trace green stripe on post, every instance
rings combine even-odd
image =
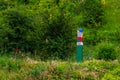
[[[77,63],[78,62],[82,62],[83,60],[83,41],[82,43],[83,37],[83,30],[82,29],[78,29],[77,32],[77,45],[76,58]]]
[[[77,53],[76,58],[77,62],[82,62],[83,60],[83,46],[82,45],[78,45],[77,48]]]

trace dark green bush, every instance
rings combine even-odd
[[[97,38],[98,38],[98,35],[95,33],[98,33],[94,30],[88,29],[84,29],[84,44],[87,45],[85,44],[90,45],[95,45],[99,42]]]
[[[73,49],[74,45],[72,47],[72,43],[74,42],[72,31],[73,33],[73,29],[72,26],[69,25],[70,18],[70,14],[69,16],[65,16],[67,13],[63,11],[62,11],[59,9],[55,8],[54,11],[51,12],[54,14],[50,15],[48,25],[47,30],[43,32],[46,32],[44,36],[42,37],[45,37],[43,48],[42,48],[44,56],[47,58],[53,57],[57,58],[64,59],[71,55],[72,52],[71,52],[74,48]],[[43,57],[42,55],[43,59],[46,59]],[[57,13],[57,14],[54,13],[58,12]]]
[[[105,42],[101,42],[103,43],[99,43],[97,46],[98,53],[97,56],[98,59],[111,60],[115,60],[117,57],[117,48],[116,50],[117,47],[111,43]]]
[[[8,3],[4,1],[2,1],[0,0],[0,11],[3,10],[7,9],[8,5]]]
[[[95,45],[102,40],[107,40],[116,42],[116,40],[119,44],[119,26],[117,32],[115,29],[112,31],[113,28],[111,28],[111,32],[109,29],[107,30],[103,28],[107,26],[100,27],[104,24],[104,9],[102,5],[101,4],[101,0],[68,0],[70,1],[62,0],[63,1],[57,0],[53,0],[55,1],[49,0],[26,0],[28,2],[24,2],[26,1],[24,0],[10,0],[5,2],[5,4],[8,3],[8,10],[6,6],[0,13],[0,51],[4,50],[11,51],[17,47],[26,52],[36,53],[44,59],[51,57],[60,58],[64,59],[71,55],[75,53],[76,49],[76,31],[78,27],[82,27],[84,30],[84,44],[87,45]],[[111,24],[107,27],[112,27]],[[116,24],[117,27],[120,24]],[[2,16],[1,12],[2,13],[4,14]],[[28,5],[24,5],[24,3],[26,4]]]
[[[7,11],[3,11],[3,15],[2,16],[4,21],[3,22],[5,25],[1,27],[0,33],[6,33],[6,35],[4,34],[0,35],[1,36],[6,36],[4,37],[8,40],[2,39],[0,41],[1,41],[6,44],[5,45],[4,47],[4,44],[0,44],[1,49],[2,48],[5,48],[8,52],[12,51],[12,52],[17,48],[18,48],[24,52],[31,52],[32,54],[36,54],[41,56],[42,59],[53,58],[51,57],[65,59],[72,55],[73,51],[75,51],[75,44],[76,32],[77,31],[73,32],[74,29],[70,22],[72,22],[72,16],[69,11],[70,9],[70,7],[65,5],[66,4],[61,4],[64,2],[60,2],[59,5],[59,6],[54,3],[52,3],[52,1],[48,3],[54,4],[56,5],[50,5],[49,8],[46,8],[49,4],[43,3],[41,1],[41,4],[46,4],[44,5],[40,5],[40,7],[36,7],[36,8],[29,6],[31,7],[26,7],[30,10],[24,9],[23,8],[23,4],[22,6],[18,8],[18,7],[6,10]],[[64,5],[64,7],[61,6]],[[41,8],[44,7],[46,7],[45,8]],[[3,28],[6,27],[6,29]],[[67,2],[66,3],[67,5]],[[18,9],[20,10],[17,10]]]
[[[6,27],[7,27],[9,31],[6,32],[6,36],[8,40],[7,44],[6,42],[5,45],[6,43],[6,48],[8,51],[12,51],[17,48],[22,49],[25,51],[30,49],[32,47],[30,47],[32,43],[31,42],[31,34],[33,34],[34,28],[33,28],[34,26],[32,24],[32,19],[26,15],[25,14],[24,12],[16,10],[9,10],[5,11],[3,15],[4,17],[4,21],[6,25]]]
[[[101,3],[101,0],[85,0],[81,3],[81,7],[83,14],[83,26],[90,28],[96,28],[94,29],[101,27],[102,23],[103,25],[104,19],[103,20],[104,16],[104,9]]]

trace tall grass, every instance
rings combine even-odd
[[[85,61],[82,63],[71,62],[57,61],[46,61],[48,62],[37,61],[30,58],[22,59],[16,59],[12,57],[2,56],[0,58],[0,79],[3,80],[73,80],[87,80],[85,79],[94,80],[109,79],[113,79],[113,78],[117,80],[118,79],[120,79],[119,73],[120,69],[120,62],[116,60],[117,61],[111,61],[97,60],[93,60]],[[111,77],[107,77],[110,75],[112,75]]]

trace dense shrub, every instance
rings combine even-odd
[[[94,29],[101,27],[104,21],[103,17],[104,19],[104,11],[103,7],[101,3],[101,0],[85,0],[81,3],[81,7],[83,14],[83,26],[90,28],[96,28]]]
[[[8,5],[8,3],[3,0],[4,1],[0,0],[0,11],[3,10],[7,9]]]
[[[75,53],[76,49],[76,31],[78,27],[82,27],[84,30],[84,44],[88,46],[89,45],[95,45],[99,42],[108,40],[110,41],[114,41],[116,44],[116,40],[119,44],[120,39],[119,34],[119,23],[115,25],[118,27],[114,28],[114,24],[114,23],[109,24],[109,26],[103,26],[104,22],[104,7],[106,10],[106,7],[101,4],[101,0],[8,0],[10,1],[4,0],[5,1],[0,1],[5,3],[0,4],[0,7],[2,11],[0,13],[0,52],[4,53],[7,51],[9,52],[14,50],[14,49],[18,47],[19,48],[24,52],[31,52],[32,54],[36,54],[45,59],[53,57],[58,58],[64,59],[67,58]],[[111,22],[115,20],[116,23],[116,18],[113,19],[109,18]],[[115,12],[120,10],[115,9],[117,10]],[[109,27],[111,27],[110,31]],[[105,28],[108,27],[108,29]],[[109,14],[110,15],[113,13]]]
[[[103,43],[99,43],[97,46],[98,52],[97,57],[98,59],[111,60],[115,60],[117,57],[117,51],[116,46],[111,43],[105,42],[101,42]]]
[[[99,42],[97,38],[98,38],[98,36],[95,30],[85,29],[84,30],[84,44],[87,45],[95,45]]]
[[[66,6],[67,1],[65,4],[62,4],[64,2],[59,3],[59,6],[51,1],[49,4],[43,5],[38,6],[35,8],[30,6],[30,7],[27,7],[27,9],[23,9],[23,6],[15,8],[9,9],[3,12],[3,23],[6,25],[2,26],[0,33],[3,33],[2,30],[6,33],[6,35],[4,34],[0,36],[5,36],[6,40],[7,38],[6,42],[1,40],[4,44],[5,42],[5,47],[1,44],[1,47],[5,48],[8,51],[8,52],[13,51],[18,48],[23,52],[31,52],[32,54],[36,54],[41,56],[42,59],[45,59],[53,57],[58,58],[64,59],[67,58],[72,55],[73,51],[77,50],[75,48],[76,31],[74,32],[75,29],[72,27],[75,27],[71,25],[72,19],[72,15],[71,15],[69,10],[70,10],[69,6]],[[46,7],[50,4],[54,4],[55,5],[50,5],[49,8],[45,8],[45,9],[42,7]],[[3,29],[4,26],[7,29]],[[41,4],[43,4],[42,1]],[[26,10],[29,9],[30,8],[30,10]],[[64,7],[62,6],[64,5]],[[20,10],[17,10],[18,9]]]
[[[53,14],[50,14],[48,22],[48,26],[46,30],[43,39],[45,36],[45,40],[42,42],[44,42],[43,46],[44,46],[42,49],[44,53],[41,54],[44,54],[46,58],[50,58],[50,56],[53,57],[63,59],[67,58],[67,57],[72,55],[72,50],[74,49],[74,45],[72,45],[72,41],[73,43],[74,41],[73,37],[74,39],[72,32],[73,32],[73,28],[70,24],[69,26],[69,21],[71,21],[71,17],[70,14],[62,10],[58,7],[55,7],[54,10],[54,12],[53,9],[51,9],[49,10],[53,12],[50,12],[51,13]],[[44,60],[44,56],[42,56],[43,58]]]
[[[8,51],[12,51],[17,48],[25,50],[27,50],[31,47],[29,47],[31,43],[32,44],[30,41],[32,40],[29,40],[33,38],[30,38],[32,33],[34,30],[33,26],[34,27],[31,23],[32,21],[29,16],[28,18],[26,14],[25,16],[24,13],[17,10],[8,10],[6,11],[5,11],[3,15],[4,17],[4,22],[6,23],[3,23],[7,25],[6,26],[8,29],[7,33],[6,31],[6,36],[8,40],[8,41],[6,44],[5,42],[6,48]]]

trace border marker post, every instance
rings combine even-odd
[[[77,62],[82,62],[83,60],[83,30],[81,28],[77,30],[77,49],[76,58]]]

